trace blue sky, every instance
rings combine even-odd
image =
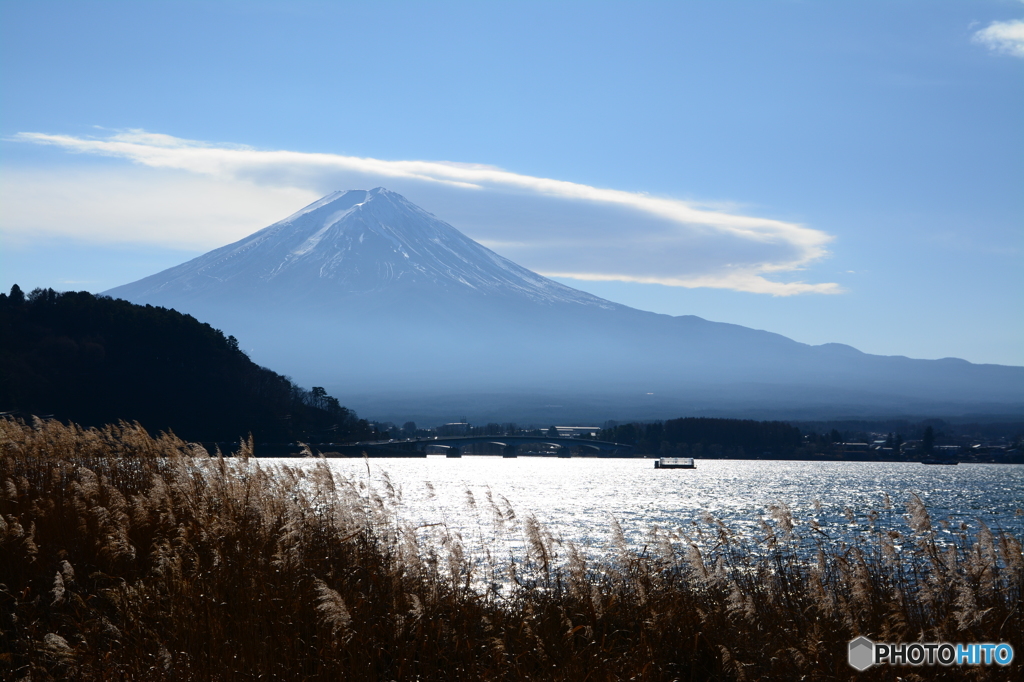
[[[808,343],[841,342],[874,353],[1024,365],[1024,3],[1014,0],[959,2],[310,2],[0,2],[0,287],[104,290],[151,274],[268,225],[333,189],[389,186],[505,256],[571,285],[640,308],[765,328]]]

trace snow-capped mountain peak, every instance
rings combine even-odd
[[[534,303],[573,304],[610,308],[619,306],[547,279],[496,254],[393,191],[381,188],[333,192],[282,220],[247,237],[151,277],[109,291],[111,295],[157,303],[183,297],[198,300],[240,296],[285,299],[297,296],[304,300],[363,294],[375,291],[417,289],[421,298],[427,289],[526,299]]]

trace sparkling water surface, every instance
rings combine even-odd
[[[911,493],[921,497],[933,519],[976,526],[976,520],[1021,537],[1024,531],[1024,466],[984,464],[930,466],[917,463],[696,460],[696,470],[656,470],[651,459],[631,459],[465,456],[461,458],[430,457],[422,458],[327,459],[333,472],[369,485],[389,501],[402,520],[417,527],[441,524],[458,531],[468,540],[482,540],[493,531],[495,511],[505,514],[510,506],[519,522],[532,514],[554,537],[597,549],[605,545],[616,520],[631,546],[642,547],[654,526],[667,531],[690,528],[710,515],[739,533],[757,531],[762,518],[771,518],[771,506],[786,505],[800,524],[814,518],[827,529],[851,528],[847,510],[851,510],[861,526],[871,510],[879,511],[881,522],[901,525]],[[312,460],[280,459],[273,463],[301,467],[312,466]],[[885,510],[885,494],[891,499],[892,510]]]

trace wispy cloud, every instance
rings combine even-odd
[[[1024,21],[1017,20],[994,22],[987,27],[974,33],[973,40],[988,47],[994,51],[1018,57],[1024,58]]]
[[[193,201],[190,194],[174,201],[220,215],[237,208],[231,236],[223,229],[193,228],[175,223],[177,210],[161,201],[162,215],[150,217],[146,240],[178,245],[193,239],[197,246],[212,247],[251,232],[254,213],[267,214],[260,227],[292,211],[268,212],[287,199],[311,199],[332,189],[383,185],[400,192],[500,253],[544,274],[574,278],[647,282],[686,287],[714,287],[777,295],[839,292],[838,284],[778,281],[826,256],[831,235],[799,224],[710,208],[686,201],[519,174],[488,165],[427,161],[391,161],[333,154],[270,150],[189,140],[131,129],[96,138],[21,132],[14,140],[59,147],[72,152],[120,158],[173,175],[172,187],[187,193],[188,176],[211,179],[200,200]],[[10,190],[8,199],[21,206],[14,213],[46,212],[45,205],[28,205]],[[255,206],[235,203],[244,196],[262,196]],[[143,204],[148,192],[136,190],[135,195]],[[231,196],[215,202],[219,188]],[[4,230],[12,223],[5,211]],[[205,227],[211,220],[203,218],[197,223]]]

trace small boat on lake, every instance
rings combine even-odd
[[[695,469],[694,458],[666,457],[662,457],[655,461],[655,469]]]

